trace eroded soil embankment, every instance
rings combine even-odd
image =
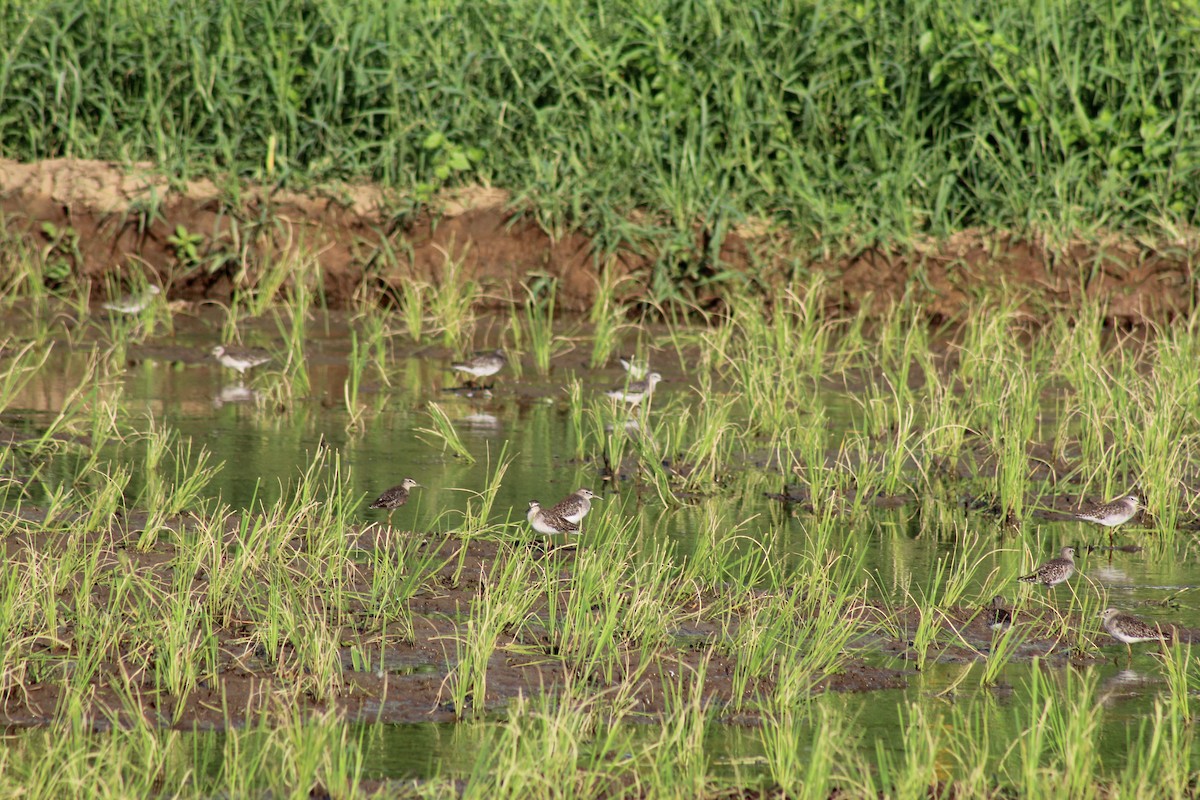
[[[479,280],[489,301],[500,303],[524,296],[519,287],[534,273],[559,278],[559,304],[572,311],[590,306],[601,268],[622,275],[644,274],[657,260],[654,242],[631,242],[610,258],[599,258],[593,241],[579,231],[552,238],[528,215],[513,209],[506,191],[472,186],[443,194],[431,205],[435,212],[401,213],[412,205],[376,186],[335,186],[299,193],[244,186],[220,186],[208,180],[172,182],[147,170],[94,161],[50,160],[27,165],[0,159],[0,205],[7,241],[22,240],[59,265],[93,281],[96,292],[103,291],[103,276],[148,269],[176,300],[226,299],[281,253],[301,251],[312,256],[322,273],[325,298],[334,306],[344,305],[364,283],[382,288],[417,279],[437,286],[443,279],[448,254],[464,265],[456,280]],[[1018,293],[1031,311],[1076,308],[1089,300],[1104,299],[1113,318],[1128,321],[1163,321],[1191,311],[1197,301],[1192,269],[1198,245],[1188,240],[1154,248],[1132,240],[1075,244],[1057,249],[1006,235],[965,232],[945,241],[899,254],[869,248],[852,255],[812,261],[808,268],[827,277],[831,298],[852,311],[865,301],[882,310],[909,291],[933,317],[956,317],[968,303],[989,292]],[[730,232],[713,259],[707,232],[698,224],[692,260],[701,279],[734,269],[768,283],[785,281],[793,271],[799,244],[767,226],[748,225]],[[703,304],[718,298],[720,282],[692,287]],[[643,292],[648,281],[627,281],[625,292]]]

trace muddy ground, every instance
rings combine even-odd
[[[0,159],[0,211],[7,234],[92,281],[95,293],[104,291],[104,277],[141,271],[167,288],[171,300],[225,300],[252,279],[261,264],[282,253],[303,251],[319,262],[326,300],[334,307],[343,306],[361,289],[387,292],[414,278],[439,285],[448,253],[464,262],[463,277],[482,282],[488,302],[499,305],[524,296],[520,286],[536,274],[559,279],[558,301],[565,310],[583,310],[591,304],[602,271],[644,278],[661,255],[654,241],[628,241],[613,254],[600,253],[585,231],[551,236],[502,189],[474,186],[448,191],[423,207],[376,186],[327,186],[304,193],[244,185],[222,186],[208,180],[171,181],[144,165],[121,166],[104,162],[60,159],[27,164]],[[1150,244],[1130,238],[1052,246],[1008,233],[966,232],[897,253],[874,247],[830,255],[822,242],[802,242],[760,221],[749,220],[726,235],[715,255],[703,221],[697,221],[693,253],[671,256],[689,263],[693,283],[682,288],[704,306],[719,305],[722,284],[705,280],[732,269],[767,285],[789,281],[796,263],[828,279],[831,301],[850,311],[867,302],[881,311],[909,291],[934,319],[957,319],[967,304],[990,292],[1024,297],[1028,310],[1073,309],[1088,300],[1104,299],[1116,321],[1163,321],[1190,312],[1198,302],[1193,270],[1200,244],[1189,240]],[[638,299],[649,281],[637,280],[621,284],[628,299]],[[186,253],[180,231],[193,239]]]

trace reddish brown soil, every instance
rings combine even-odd
[[[319,261],[326,299],[334,306],[344,305],[362,285],[386,291],[414,278],[437,284],[442,280],[448,254],[463,261],[463,277],[480,281],[488,301],[499,305],[523,296],[520,286],[536,274],[559,278],[558,298],[565,310],[582,310],[590,305],[602,270],[643,278],[657,258],[651,242],[631,242],[606,259],[582,231],[551,236],[496,188],[468,187],[446,193],[415,214],[406,200],[373,186],[330,186],[302,193],[241,185],[220,186],[208,180],[172,182],[142,166],[123,167],[96,161],[56,160],[25,164],[0,159],[0,209],[8,238],[25,240],[34,252],[45,252],[53,243],[43,224],[77,233],[77,245],[55,252],[101,291],[101,276],[148,270],[156,282],[167,284],[171,299],[226,299],[265,263],[281,253],[305,252]],[[948,240],[894,252],[869,247],[850,254],[805,258],[802,242],[753,222],[727,235],[715,259],[708,257],[707,234],[698,224],[693,261],[701,278],[734,269],[769,285],[788,281],[797,262],[828,280],[834,302],[851,311],[866,301],[881,310],[909,292],[933,318],[959,318],[967,305],[989,292],[1022,296],[1029,311],[1077,307],[1087,300],[1107,302],[1111,318],[1128,321],[1165,320],[1192,311],[1198,298],[1191,271],[1198,247],[1191,241],[1151,245],[1134,240],[1078,242],[1056,247],[1004,233],[963,232]],[[199,264],[183,264],[170,240],[179,226],[200,237]],[[719,300],[720,283],[688,287],[704,305]],[[622,290],[636,299],[648,281],[622,283]]]

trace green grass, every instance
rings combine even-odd
[[[603,250],[630,239],[651,241],[657,253],[653,296],[668,298],[680,279],[707,280],[724,235],[752,215],[792,228],[819,253],[851,244],[905,243],[975,227],[1002,228],[1063,239],[1122,230],[1148,231],[1172,239],[1194,221],[1200,204],[1197,85],[1190,77],[1200,71],[1200,13],[1191,2],[1139,6],[1022,2],[983,7],[932,2],[759,2],[737,8],[713,1],[630,0],[615,7],[544,2],[400,4],[379,0],[310,4],[174,3],[168,10],[142,0],[40,0],[6,5],[0,14],[0,129],[7,156],[27,160],[65,156],[152,162],[181,179],[212,173],[296,185],[332,179],[371,179],[407,190],[401,214],[413,211],[440,186],[469,182],[503,186],[553,234],[578,226],[599,233]],[[70,242],[57,246],[61,259],[71,259]]]

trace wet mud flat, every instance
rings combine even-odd
[[[98,728],[129,723],[132,714],[161,727],[213,729],[242,725],[281,697],[310,711],[331,709],[363,722],[441,722],[502,711],[514,697],[554,692],[566,679],[583,680],[601,694],[620,684],[649,718],[664,711],[664,692],[682,672],[703,676],[703,699],[725,721],[754,724],[753,699],[774,691],[771,672],[742,683],[743,697],[736,697],[739,630],[763,603],[808,603],[803,586],[777,596],[760,590],[731,588],[727,594],[679,585],[668,610],[674,627],[653,644],[614,637],[614,649],[598,659],[563,651],[562,629],[548,622],[552,602],[565,614],[568,599],[545,590],[547,578],[567,592],[577,560],[588,556],[588,537],[570,547],[515,535],[505,540],[395,531],[377,524],[346,532],[344,544],[330,549],[301,530],[241,576],[240,588],[214,590],[215,572],[240,557],[242,519],[222,520],[229,534],[214,552],[212,569],[189,567],[172,538],[187,540],[190,515],[172,520],[147,547],[144,515],[123,519],[106,531],[85,534],[38,531],[39,512],[26,510],[3,542],[9,569],[33,570],[84,562],[77,574],[62,576],[55,609],[42,611],[21,627],[9,629],[3,692],[3,723],[11,728],[49,725],[67,697],[86,697],[86,717]],[[859,692],[903,688],[916,673],[916,657],[904,633],[919,626],[920,610],[850,599],[841,610],[843,624],[855,629],[852,645],[810,683],[809,692]],[[483,617],[480,607],[514,572],[536,578],[517,592],[540,595],[516,623],[501,625],[481,676],[482,697],[470,692],[455,705],[452,676]],[[940,631],[928,659],[956,663],[987,658],[995,638],[989,608],[942,608]],[[148,629],[181,604],[194,615],[185,627],[204,639],[205,657],[190,656],[203,666],[175,692],[166,688],[162,642]],[[1018,614],[1024,639],[1012,659],[1073,659],[1065,621],[1035,596]],[[323,619],[317,627],[272,634],[264,629],[287,627],[271,617],[281,579],[295,583],[303,611]],[[380,598],[374,564],[415,564],[406,598]],[[312,656],[314,637],[327,649],[321,657]]]

